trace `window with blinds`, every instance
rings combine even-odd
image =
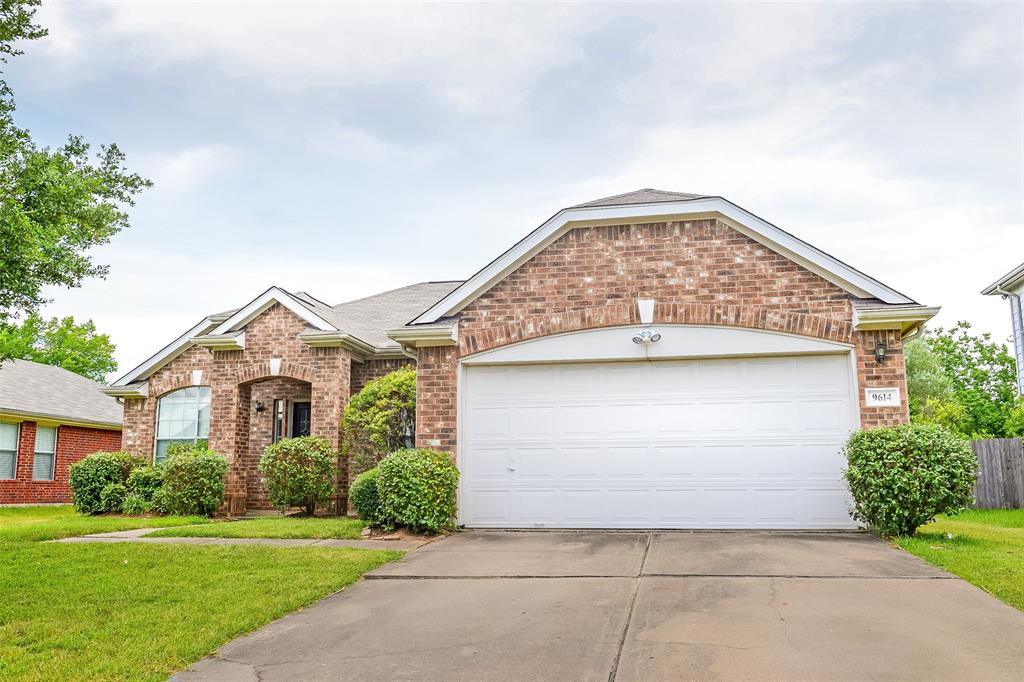
[[[57,437],[57,427],[37,426],[33,464],[33,480],[53,480]]]
[[[16,473],[18,442],[20,427],[20,423],[0,422],[0,479],[12,479],[16,478]]]

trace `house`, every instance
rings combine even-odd
[[[68,479],[71,464],[94,452],[119,450],[121,445],[122,408],[116,400],[103,394],[101,384],[59,367],[22,360],[9,360],[0,365],[0,504],[27,504],[66,503],[71,501]]]
[[[241,308],[206,318],[106,390],[125,399],[125,447],[160,459],[168,442],[204,438],[231,460],[227,504],[233,513],[266,506],[255,469],[262,448],[276,437],[310,431],[337,443],[339,415],[349,395],[370,378],[409,362],[418,366],[416,444],[451,451],[460,469],[459,523],[474,527],[851,528],[840,448],[851,430],[904,423],[908,418],[902,342],[937,313],[721,197],[645,189],[562,209],[466,281],[419,284],[338,306],[273,287]]]
[[[985,295],[1000,295],[1009,302],[1010,306],[1017,372],[1018,392],[1024,395],[1024,308],[1021,298],[1024,293],[1024,262],[1023,263],[980,292]]]

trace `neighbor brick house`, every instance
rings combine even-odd
[[[93,452],[120,450],[122,410],[116,400],[103,394],[101,384],[61,368],[24,360],[11,360],[0,365],[0,504],[35,504],[66,503],[71,501],[68,479],[70,465]]]
[[[309,430],[337,442],[339,417],[346,400],[366,379],[408,362],[418,366],[416,444],[450,451],[460,469],[459,523],[479,527],[850,527],[840,448],[849,431],[908,421],[902,342],[937,313],[720,197],[642,190],[563,209],[465,282],[425,283],[336,307],[274,287],[239,310],[210,316],[107,390],[125,398],[125,448],[159,457],[167,441],[203,437],[232,461],[228,503],[233,512],[266,506],[254,468],[263,446],[308,419]]]

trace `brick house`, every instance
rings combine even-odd
[[[71,501],[68,479],[70,465],[93,452],[118,450],[121,445],[122,407],[113,399],[103,394],[101,384],[61,368],[24,360],[11,360],[0,365],[0,505],[66,503]]]
[[[240,309],[209,317],[107,390],[125,398],[125,447],[159,457],[164,441],[208,435],[211,445],[233,461],[229,482],[231,511],[265,506],[253,468],[263,445],[301,421],[337,443],[339,414],[347,398],[367,378],[412,361],[418,366],[416,444],[451,451],[460,469],[459,523],[474,527],[672,527],[813,528],[850,527],[840,448],[850,430],[903,423],[908,419],[902,343],[936,313],[721,197],[641,190],[563,209],[464,282],[427,283],[336,306],[273,288]],[[174,396],[199,418],[177,422],[159,403]]]

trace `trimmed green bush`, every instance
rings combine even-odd
[[[451,526],[456,512],[455,493],[459,478],[459,473],[449,453],[424,448],[408,448],[393,453],[384,458],[378,466],[377,484],[380,501],[380,516],[385,527],[393,527],[395,523],[405,525],[415,532],[427,531],[436,533]]]
[[[147,514],[152,511],[152,503],[136,493],[130,492],[124,497],[121,512],[127,515],[138,516]]]
[[[414,368],[405,367],[368,382],[362,389],[350,398],[342,416],[342,454],[350,459],[352,473],[359,473],[371,469],[387,454],[404,447],[415,432],[416,375]]]
[[[144,460],[128,452],[118,451],[116,452],[100,452],[94,453],[71,465],[69,471],[69,481],[75,509],[80,513],[90,515],[102,513],[105,511],[101,497],[104,490],[108,485],[116,483],[121,484],[125,482],[133,469],[144,465]]]
[[[124,500],[128,492],[127,487],[122,483],[108,483],[101,492],[100,503],[103,512],[110,513],[121,513]]]
[[[147,465],[132,470],[129,475],[126,482],[129,493],[136,495],[148,502],[152,500],[154,494],[163,484],[164,471],[162,465]]]
[[[351,485],[349,491],[349,498],[360,518],[373,526],[382,525],[384,521],[380,512],[380,501],[378,489],[379,468],[373,468],[357,476]]]
[[[265,449],[258,466],[270,502],[277,508],[302,507],[307,515],[314,515],[317,506],[327,500],[335,488],[336,454],[327,439],[319,436],[305,436],[280,440]]]
[[[170,514],[170,504],[167,489],[162,486],[155,490],[150,500],[150,511],[155,514],[162,515],[166,515]]]
[[[849,464],[844,474],[854,500],[853,517],[868,525],[884,536],[911,536],[918,527],[932,521],[937,514],[955,514],[973,504],[973,490],[977,473],[977,462],[967,441],[938,426],[923,424],[908,424],[854,433],[849,439],[844,450]]]
[[[160,505],[162,513],[182,515],[194,515],[211,516],[223,503],[225,487],[224,479],[228,469],[228,462],[224,457],[198,444],[189,449],[178,451],[163,463],[164,472],[163,485],[159,490],[159,503],[154,496],[154,503]]]

